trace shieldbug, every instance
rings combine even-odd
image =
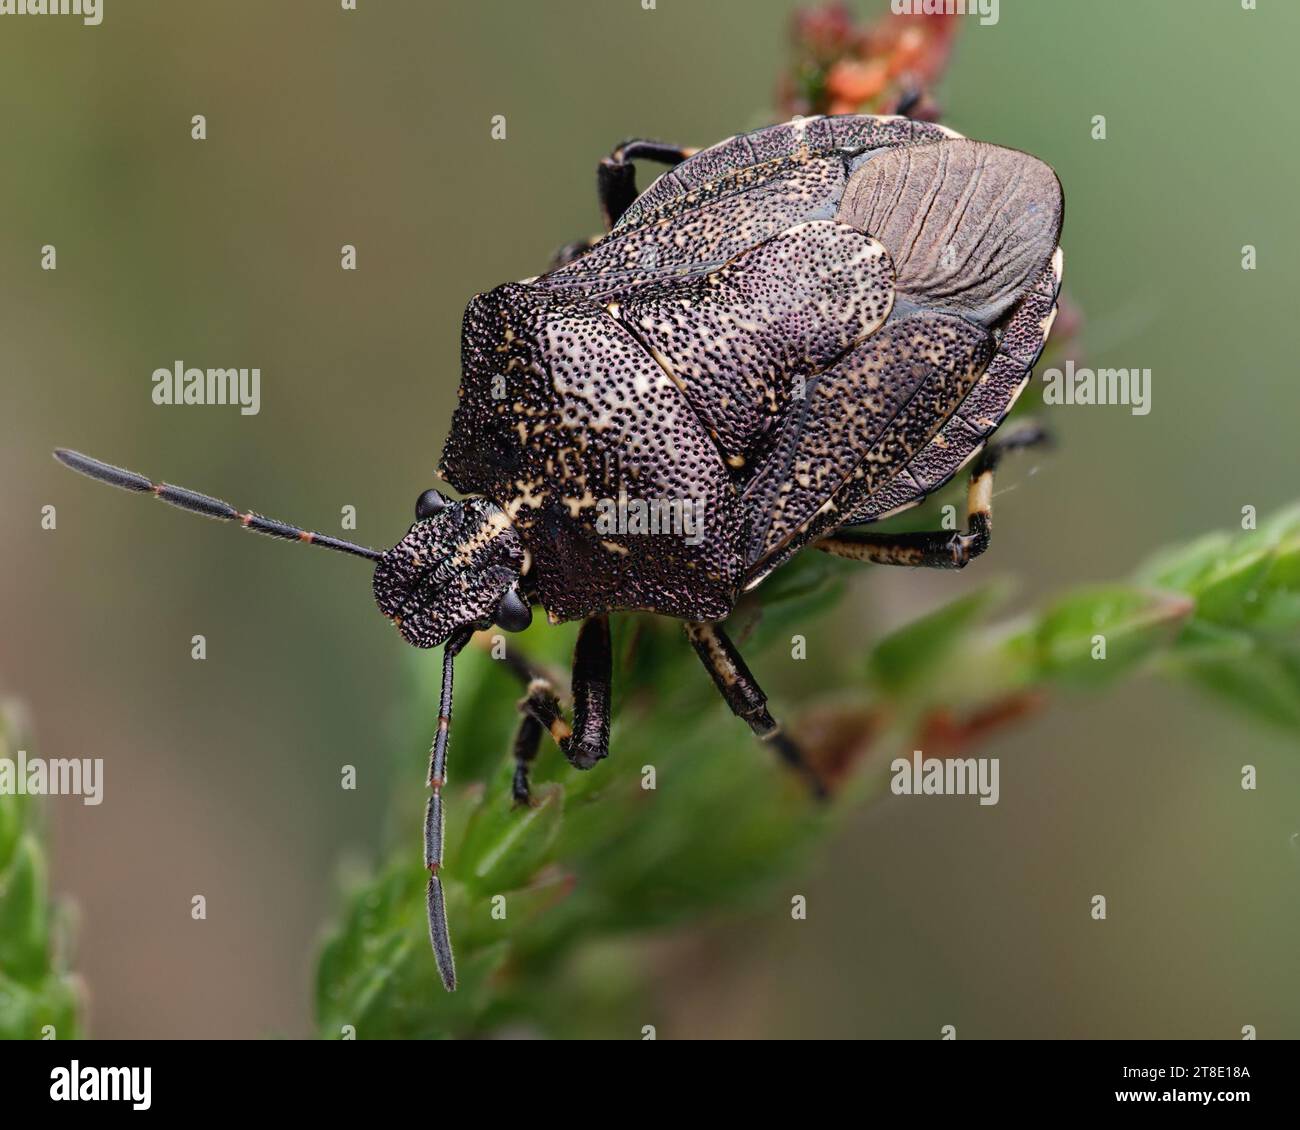
[[[475,296],[464,314],[460,395],[439,470],[461,501],[428,489],[417,501],[415,524],[384,553],[238,510],[221,501],[61,450],[58,459],[91,477],[263,533],[371,559],[375,600],[409,644],[443,648],[442,692],[430,762],[425,836],[430,937],[443,983],[453,990],[455,974],[442,893],[443,808],[455,657],[477,629],[528,627],[535,604],[554,622],[582,619],[575,650],[570,723],[550,685],[516,660],[527,688],[516,746],[515,797],[528,802],[528,768],[547,733],[577,769],[589,769],[608,754],[611,700],[610,613],[637,610],[678,618],[729,707],[818,789],[798,747],[773,721],[764,694],[722,626],[739,597],[806,546],[870,563],[961,568],[989,544],[992,471],[1002,450],[1035,439],[1032,431],[988,443],[1025,385],[1050,331],[1061,275],[1062,194],[1055,174],[1040,160],[904,117],[850,116],[808,118],[739,135],[697,152],[646,140],[627,141],[599,164],[597,181],[608,234],[564,247],[546,273]],[[917,503],[972,462],[966,530],[891,535],[855,530]],[[618,507],[654,511],[682,517],[688,504],[701,529],[618,521]],[[645,158],[670,168],[638,195],[633,162]]]

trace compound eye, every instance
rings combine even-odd
[[[415,508],[416,520],[423,520],[433,517],[447,506],[449,500],[435,489],[429,489],[419,496]]]
[[[531,623],[532,617],[531,607],[520,595],[516,589],[512,588],[504,593],[498,606],[494,622],[505,631],[518,632],[525,630]]]

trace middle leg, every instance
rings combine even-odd
[[[688,621],[684,624],[687,636],[732,712],[745,721],[761,740],[773,746],[782,760],[805,779],[817,797],[824,799],[828,791],[795,742],[784,734],[768,710],[766,696],[745,663],[739,652],[720,624]]]

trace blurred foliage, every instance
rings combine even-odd
[[[341,925],[324,949],[317,976],[317,1006],[322,1036],[336,1037],[350,1024],[359,1038],[464,1036],[523,1031],[549,1036],[638,1035],[654,1016],[635,948],[608,943],[753,906],[798,874],[809,851],[827,838],[846,811],[885,792],[890,760],[917,747],[936,757],[965,752],[1054,693],[1090,693],[1148,669],[1204,684],[1241,711],[1300,734],[1300,507],[1249,531],[1214,536],[1163,554],[1126,582],[1073,591],[1037,611],[990,624],[989,613],[1006,595],[1005,585],[969,593],[837,664],[817,658],[825,688],[792,725],[821,771],[837,785],[827,806],[812,801],[792,775],[778,769],[721,702],[674,623],[629,615],[615,620],[617,712],[610,759],[589,773],[571,771],[553,746],[537,762],[534,808],[510,805],[510,735],[516,716],[502,704],[519,697],[519,685],[485,647],[470,648],[459,661],[452,752],[453,787],[445,880],[462,988],[452,996],[441,991],[427,941],[418,837],[422,793],[414,787],[401,800],[399,818],[405,834],[380,874],[350,892]],[[759,675],[791,657],[791,626],[805,634],[832,605],[848,563],[810,551],[775,575],[761,605],[740,610]],[[524,651],[549,668],[562,668],[575,633],[540,625],[523,636]],[[429,737],[436,700],[437,664],[421,664],[422,734]],[[410,742],[407,776],[422,780],[420,744]]]
[[[51,905],[47,889],[46,857],[37,820],[37,800],[29,796],[0,793],[0,1039],[39,1039],[50,1033],[62,1039],[77,1038],[80,1033],[81,998],[76,979],[66,972],[66,954],[70,932],[64,909]],[[0,757],[16,762],[19,748],[29,749],[18,712],[11,704],[0,704]]]
[[[798,10],[793,17],[790,32],[792,62],[778,82],[778,103],[784,116],[857,113],[894,114],[905,108],[909,116],[935,121],[939,113],[928,92],[945,71],[960,20],[954,13],[883,15],[874,20],[860,22],[846,3],[834,2]]]

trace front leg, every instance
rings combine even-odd
[[[531,713],[524,713],[520,720],[513,746],[515,767],[512,784],[512,796],[516,805],[527,806],[531,804],[530,778],[530,768],[539,751],[543,735],[543,727]]]
[[[761,740],[773,746],[781,758],[807,781],[816,797],[826,798],[826,788],[804,756],[798,745],[783,733],[769,712],[765,695],[733,643],[719,624],[687,621],[685,625],[687,636],[732,712],[745,721]]]
[[[581,627],[575,649],[572,683],[573,703],[573,730],[571,736],[561,743],[561,748],[572,765],[579,769],[589,769],[608,755],[609,738],[612,704],[612,647],[608,617],[603,615],[589,617]]]
[[[519,804],[530,803],[529,766],[536,756],[543,732],[549,733],[571,764],[578,769],[589,769],[608,755],[612,694],[612,649],[608,616],[601,615],[588,618],[581,627],[575,649],[572,679],[574,721],[572,727],[565,721],[559,701],[549,680],[533,671],[521,660],[508,654],[512,670],[527,679],[527,695],[518,705],[524,716],[516,736],[514,751],[516,764],[512,795]]]
[[[611,229],[639,194],[633,162],[638,159],[654,160],[673,168],[697,150],[649,140],[633,139],[624,142],[600,162],[597,169],[597,190],[606,232]],[[598,235],[566,244],[555,252],[547,268],[548,272],[560,269],[589,251],[602,237]]]

